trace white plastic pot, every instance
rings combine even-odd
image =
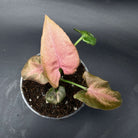
[[[58,120],[68,118],[74,115],[84,107],[84,102],[77,110],[70,114],[59,118],[51,117],[42,115],[31,107],[27,101],[24,95],[22,88],[22,84],[23,80],[21,76],[20,81],[20,89],[22,97],[28,108],[37,115],[44,118]],[[85,65],[81,59],[81,62],[85,68],[86,71],[88,71],[87,67]],[[36,54],[39,55],[41,54]]]

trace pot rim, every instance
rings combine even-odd
[[[49,116],[42,115],[31,107],[27,101],[24,95],[22,88],[22,82],[23,80],[21,76],[20,81],[20,89],[22,97],[25,103],[30,110],[37,115],[44,118],[48,119],[59,120],[68,118],[74,115],[83,108],[85,104],[83,102],[82,104],[77,110],[72,113],[69,114],[62,117],[57,118],[53,117],[49,117]],[[82,66],[84,66],[86,71],[88,71],[88,69],[82,60],[79,61],[84,65]],[[39,54],[41,53],[37,54],[37,55],[41,55]]]

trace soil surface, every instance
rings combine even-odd
[[[62,102],[56,105],[48,103],[46,103],[45,96],[46,92],[51,88],[51,85],[49,83],[45,85],[42,85],[36,82],[28,80],[24,80],[23,83],[23,87],[22,85],[24,95],[28,102],[31,107],[42,115],[52,117],[59,118],[70,114],[76,111],[82,104],[82,102],[78,101],[79,100],[73,98],[73,95],[81,89],[77,87],[70,84],[65,83],[60,81],[60,85],[65,87],[66,92],[66,96]],[[82,76],[85,70],[84,66],[81,64],[80,64],[76,72],[72,75],[64,75],[63,73],[63,78],[71,81],[75,82],[84,86],[86,86],[86,82],[83,80]]]

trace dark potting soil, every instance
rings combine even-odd
[[[81,89],[77,87],[67,83],[63,82],[60,81],[59,83],[60,85],[65,87],[66,92],[66,96],[62,102],[56,105],[48,103],[46,103],[45,96],[46,92],[51,88],[51,85],[49,83],[45,85],[42,85],[36,82],[28,80],[24,80],[23,83],[23,87],[22,85],[24,95],[28,102],[31,107],[42,115],[52,117],[59,118],[70,114],[76,111],[82,104],[83,103],[78,100],[73,98],[73,95],[79,91]],[[63,78],[74,82],[80,84],[84,86],[86,86],[86,82],[83,80],[82,76],[85,70],[84,66],[80,63],[80,64],[76,72],[72,75],[63,75]]]

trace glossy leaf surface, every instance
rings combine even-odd
[[[76,29],[73,29],[78,32],[82,35],[82,40],[88,44],[92,45],[93,47],[96,43],[96,39],[93,34],[89,32]]]

